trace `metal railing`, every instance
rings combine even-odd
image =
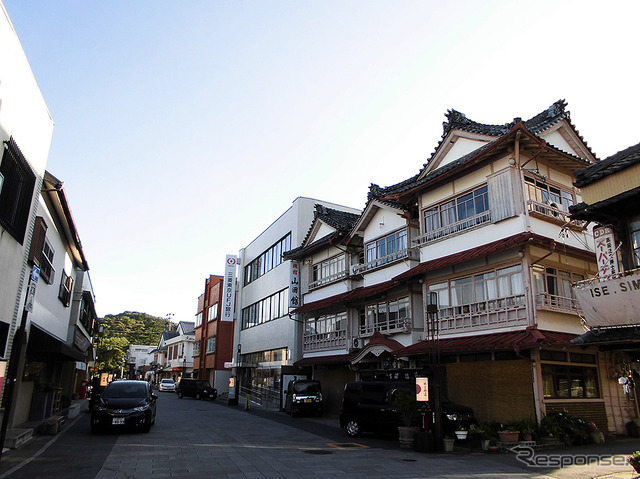
[[[280,395],[279,391],[262,387],[243,387],[240,388],[240,397],[245,405],[248,403],[250,408],[255,407],[266,409],[280,409]]]

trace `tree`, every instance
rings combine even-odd
[[[163,331],[175,329],[176,325],[168,324],[166,319],[152,316],[145,313],[133,312],[125,312],[115,315],[107,315],[97,321],[104,329],[96,351],[97,356],[96,367],[101,371],[115,371],[126,362],[126,352],[130,344],[156,345],[159,341]]]

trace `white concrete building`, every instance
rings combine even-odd
[[[307,234],[314,218],[315,205],[320,204],[335,209],[358,214],[359,210],[309,198],[298,197],[288,209],[254,240],[239,252],[238,296],[236,303],[236,328],[234,336],[234,349],[237,353],[234,363],[235,371],[244,387],[269,390],[280,394],[282,367],[291,365],[302,356],[302,326],[288,315],[299,303],[299,284],[292,284],[292,261],[282,259],[283,253],[300,246]]]

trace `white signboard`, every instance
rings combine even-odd
[[[29,312],[33,312],[36,290],[39,278],[40,270],[37,266],[34,265],[31,274],[30,281],[28,287],[26,302],[25,306],[25,310]]]
[[[299,263],[295,261],[291,261],[290,287],[289,290],[289,308],[296,308],[300,306],[300,267]]]
[[[607,227],[597,227],[593,230],[595,245],[595,249],[599,272],[599,276],[601,277],[619,273],[620,269],[618,261],[614,234],[612,229]]]
[[[225,269],[223,287],[223,308],[221,316],[221,321],[234,321],[235,301],[236,273],[237,258],[233,255],[226,255]]]
[[[429,401],[429,382],[428,378],[424,377],[416,377],[416,400],[422,402]]]
[[[638,316],[637,309],[640,304],[640,275],[633,275],[591,284],[579,284],[573,289],[589,326],[594,327],[631,325],[640,323],[640,316]]]

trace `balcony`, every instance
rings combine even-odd
[[[415,238],[412,242],[416,245],[423,245],[443,239],[446,237],[453,236],[481,226],[486,223],[491,221],[491,210],[487,210],[474,216],[469,217],[457,222],[446,225],[428,232]]]
[[[411,330],[412,318],[404,318],[396,317],[394,318],[390,318],[385,321],[380,321],[373,323],[366,322],[365,324],[361,324],[359,328],[359,336],[369,336],[377,331],[383,333],[393,333],[408,332]]]
[[[627,326],[640,324],[640,317],[637,313],[640,309],[640,268],[625,272],[589,279],[575,284],[574,290],[577,300],[590,327],[594,328],[605,327]]]
[[[362,264],[352,265],[352,271],[354,275],[362,274],[402,260],[407,260],[420,261],[420,256],[419,251],[415,248],[409,248],[390,254]]]
[[[305,334],[303,337],[303,352],[326,351],[326,350],[345,349],[347,346],[346,330],[341,330],[339,331],[335,331],[324,333]]]
[[[489,328],[497,326],[518,326],[527,324],[527,316],[525,295],[523,294],[462,305],[441,308],[438,312],[439,316],[440,331],[445,332],[449,331],[456,332],[467,330]]]
[[[312,282],[309,285],[309,290],[313,290],[326,285],[336,282],[345,278],[349,275],[347,270],[343,270],[334,274],[329,275]]]
[[[586,225],[586,221],[572,220],[568,212],[561,209],[554,203],[544,203],[533,200],[527,200],[527,208],[531,216],[537,217],[549,220],[549,219],[556,223],[573,228],[573,229],[580,230],[584,229]]]
[[[536,308],[539,310],[546,310],[574,314],[578,315],[582,313],[582,310],[578,302],[575,298],[565,297],[544,293],[536,295]]]

